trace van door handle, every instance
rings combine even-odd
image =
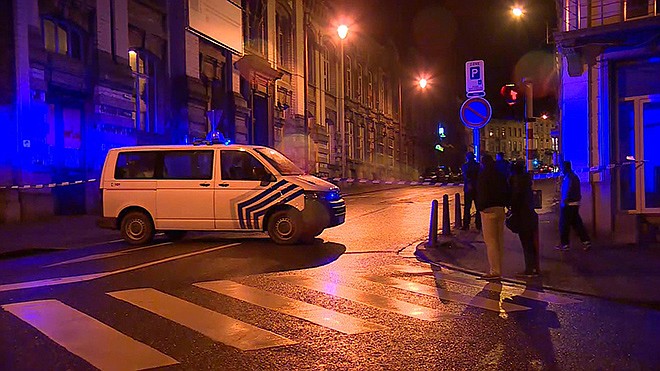
[[[227,183],[221,183],[217,185],[220,187],[229,187],[229,184]]]
[[[200,183],[199,185],[203,187],[209,187],[210,185],[210,183]]]

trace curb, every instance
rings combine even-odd
[[[591,293],[586,293],[545,284],[538,285],[531,281],[526,281],[513,278],[503,277],[500,281],[510,283],[527,286],[534,288],[541,288],[567,294],[584,296],[594,298],[611,301],[616,303],[640,306],[658,310],[660,309],[660,302],[650,301],[644,301],[627,299],[615,298],[605,296],[601,296]],[[486,273],[451,264],[433,260],[424,252],[429,249],[426,246],[427,241],[423,241],[416,246],[414,254],[418,261],[432,265],[441,268],[445,268],[458,271],[472,275],[480,276]],[[449,242],[457,241],[462,244],[463,242],[452,237]]]

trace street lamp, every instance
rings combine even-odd
[[[524,11],[521,7],[517,6],[514,6],[511,10],[512,14],[517,18],[521,18],[523,16],[524,12]]]
[[[337,33],[340,39],[340,67],[341,77],[339,80],[339,100],[338,119],[340,123],[341,151],[341,177],[346,179],[347,169],[346,135],[346,125],[344,116],[345,114],[345,86],[344,45],[344,39],[347,37],[349,29],[347,25],[343,24],[338,26]]]
[[[420,87],[420,88],[425,89],[427,87],[428,83],[428,81],[424,78],[420,78],[422,79],[419,79],[418,83]]]

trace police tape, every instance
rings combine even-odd
[[[437,182],[425,181],[383,180],[357,179],[353,178],[328,177],[319,177],[322,179],[332,182],[352,183],[357,184],[388,185],[430,186],[461,186],[464,182]],[[86,180],[80,180],[65,182],[41,184],[27,185],[0,186],[0,189],[25,190],[26,189],[41,189],[75,185],[97,182],[98,179],[93,178]],[[636,162],[627,162],[622,164],[610,164],[603,166],[598,166],[573,169],[577,173],[595,173],[609,170],[626,165],[634,164]],[[535,174],[532,176],[536,180],[554,178],[562,175],[558,172]]]
[[[27,189],[45,189],[59,187],[77,185],[85,183],[90,183],[97,182],[99,179],[89,179],[87,180],[81,180],[65,182],[53,183],[42,184],[26,185],[1,186],[0,185],[0,189],[24,190]]]

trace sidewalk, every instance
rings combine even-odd
[[[77,215],[75,216],[56,216],[47,220],[23,223],[5,224],[0,224],[0,259],[5,259],[54,250],[81,248],[87,246],[121,239],[119,231],[99,228],[96,224],[99,215]],[[362,184],[346,184],[340,186],[343,194],[348,196],[373,192],[380,190],[400,188],[401,186],[394,185]]]
[[[524,270],[524,261],[522,249],[517,235],[505,228],[505,245],[502,272],[503,280],[527,284],[531,286],[593,296],[631,303],[660,307],[660,246],[613,245],[605,241],[594,240],[592,249],[583,252],[582,245],[573,231],[570,251],[563,252],[553,249],[559,243],[558,220],[558,206],[552,203],[553,192],[551,187],[543,192],[544,208],[539,211],[541,277],[529,279],[516,279],[516,274]],[[424,242],[417,247],[416,254],[420,260],[434,264],[447,266],[480,275],[487,272],[488,268],[485,245],[481,233],[473,229],[468,231],[452,230],[453,235],[447,238],[439,237],[440,244],[435,248],[426,247]],[[546,184],[539,188],[546,188],[550,185]]]

